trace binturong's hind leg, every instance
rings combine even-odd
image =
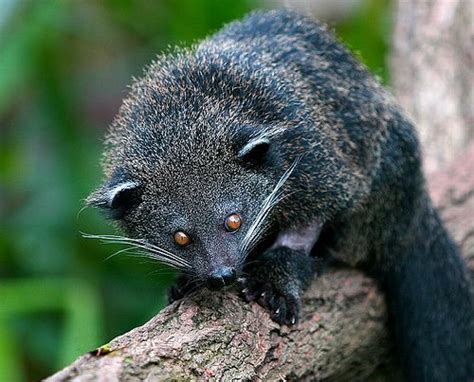
[[[300,299],[303,292],[310,284],[318,268],[318,261],[309,255],[319,235],[321,226],[318,222],[300,229],[280,233],[273,246],[262,254],[244,270],[248,273],[248,277],[240,279],[242,294],[247,301],[256,301],[265,308],[269,309],[272,319],[280,324],[293,325],[298,321],[300,308]]]
[[[473,302],[466,270],[454,244],[442,226],[435,211],[431,211],[426,219],[420,224],[422,232],[411,242],[405,242],[399,252],[391,255],[397,257],[397,262],[384,271],[384,280],[398,356],[409,381],[426,382],[465,382],[474,380],[474,317]]]

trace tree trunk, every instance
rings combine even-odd
[[[391,65],[394,91],[404,109],[416,121],[424,153],[424,167],[428,175],[441,169],[457,157],[459,153],[467,147],[474,134],[474,2],[470,0],[418,0],[412,1],[398,0],[396,10],[394,37],[394,50]]]
[[[48,379],[52,381],[76,380],[85,381],[108,380],[302,380],[349,381],[361,380],[382,381],[396,380],[399,376],[391,365],[391,345],[386,327],[386,311],[383,297],[372,280],[355,270],[331,270],[314,282],[304,297],[301,323],[293,328],[281,327],[270,320],[268,313],[255,303],[248,304],[232,293],[212,293],[201,291],[169,306],[147,323],[111,341],[108,345],[81,357],[72,364]],[[418,124],[425,153],[425,167],[430,172],[429,182],[431,193],[450,231],[459,245],[474,277],[474,171],[474,142],[447,170],[436,172],[455,156],[473,136],[472,80],[473,52],[472,3],[468,0],[410,1],[398,0],[392,67],[395,90],[402,104]]]

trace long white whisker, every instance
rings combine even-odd
[[[159,251],[160,253],[165,254],[178,258],[176,255],[162,248],[156,246],[144,240],[134,239],[120,236],[110,235],[99,235],[83,234],[83,237],[86,238],[98,239],[102,240],[106,243],[123,244],[128,244],[136,246],[144,249],[153,250]],[[183,259],[179,258],[181,260],[186,261]]]
[[[157,256],[145,251],[140,251],[136,253],[131,256],[146,258],[161,262],[162,263],[177,269],[187,269],[186,267],[167,258],[162,258],[164,257]]]
[[[249,240],[247,248],[249,253],[252,249],[254,247],[262,240],[269,235],[269,233],[265,234],[266,230],[266,228],[270,225],[265,222],[263,222],[258,228],[252,238]]]
[[[282,187],[288,179],[301,159],[300,155],[285,172],[280,178],[276,185],[271,192],[264,201],[263,205],[254,221],[248,230],[246,235],[242,241],[241,248],[242,252],[247,256],[249,247],[251,242],[259,235],[262,230],[261,227],[263,223],[270,213],[273,208],[280,202],[283,195],[283,191],[280,191]]]
[[[256,228],[252,236],[248,241],[246,245],[245,252],[242,262],[245,261],[246,258],[261,241],[268,237],[271,233],[265,233],[266,229],[268,226],[264,220],[272,208],[282,200],[292,195],[294,193],[291,193],[284,195],[284,193],[280,191],[280,193],[276,196],[274,201],[272,201],[272,204],[268,210],[267,214],[260,225]]]
[[[185,268],[189,268],[191,267],[189,263],[178,257],[171,257],[165,254],[155,251],[149,251],[149,250],[144,253],[147,253],[148,257],[151,258],[161,261],[175,264],[180,267]]]
[[[84,233],[81,233],[84,238],[94,239],[98,239],[106,241],[111,241],[113,240],[117,242],[125,242],[142,244],[147,245],[153,247],[153,245],[145,240],[139,239],[135,239],[122,236],[114,235],[96,235]]]
[[[104,259],[104,261],[108,261],[110,259],[123,253],[127,253],[127,252],[132,250],[136,248],[134,247],[128,247],[126,248],[125,248],[115,252]]]
[[[265,224],[262,224],[262,229],[259,230],[253,237],[249,242],[247,246],[246,251],[240,261],[240,265],[242,265],[245,263],[248,256],[257,246],[260,242],[269,237],[272,233],[265,230],[265,228],[269,225]]]
[[[157,260],[172,266],[184,269],[191,267],[191,263],[164,249],[151,244],[143,240],[135,239],[114,235],[94,235],[82,233],[83,238],[99,239],[108,244],[127,244],[132,246],[131,248],[127,248],[114,254],[115,255],[124,252],[133,248],[139,248],[146,251],[146,257]]]
[[[127,244],[131,245],[135,248],[143,249],[147,251],[152,254],[158,255],[162,258],[167,258],[165,259],[173,260],[178,263],[179,263],[183,266],[189,266],[190,264],[185,260],[167,251],[155,246],[149,247],[148,245],[144,244],[131,243],[126,241],[119,241],[109,240],[104,243],[111,244]]]
[[[126,253],[128,256],[135,257],[147,258],[153,260],[158,261],[166,265],[179,269],[187,269],[188,267],[167,257],[160,256],[156,254],[152,253],[148,251],[138,251],[136,252],[130,253]]]

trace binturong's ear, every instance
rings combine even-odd
[[[255,137],[257,138],[252,138],[247,142],[244,145],[238,152],[238,156],[244,163],[252,165],[257,165],[263,163],[266,155],[270,147],[270,140],[266,137]]]
[[[141,203],[142,189],[138,182],[127,180],[127,181],[107,183],[91,194],[86,200],[86,204],[102,209],[110,219],[120,219],[131,209]]]

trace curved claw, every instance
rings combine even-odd
[[[263,283],[256,281],[248,281],[245,285],[241,292],[244,298],[247,302],[254,301],[263,307],[269,310],[271,319],[279,324],[291,326],[296,324],[299,318],[300,302],[299,296],[290,292],[278,291],[275,287],[268,283]]]

